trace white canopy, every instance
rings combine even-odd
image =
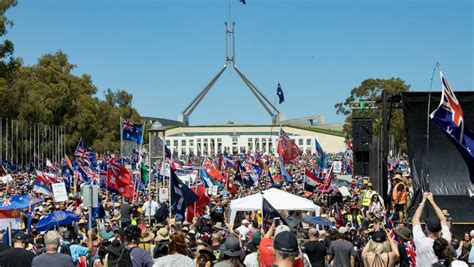
[[[298,196],[275,188],[271,188],[260,193],[256,193],[256,194],[237,199],[231,201],[230,205],[231,213],[230,218],[230,222],[233,226],[237,211],[252,211],[261,210],[263,203],[263,197],[277,210],[297,210],[314,211],[318,217],[320,213],[320,207],[314,204],[311,200],[304,198]]]

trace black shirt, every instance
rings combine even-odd
[[[318,241],[310,241],[306,243],[305,242],[304,249],[305,247],[305,252],[307,255],[312,266],[313,267],[324,267],[324,260],[327,253],[326,252],[326,248],[324,244],[322,242]]]
[[[121,223],[130,223],[131,221],[132,206],[129,204],[122,204],[122,206],[120,208],[121,219]]]
[[[32,252],[25,249],[19,248],[10,248],[0,253],[0,266],[5,267],[21,267],[30,266],[32,265],[32,261],[35,256],[36,255]]]
[[[10,247],[11,246],[1,243],[0,244],[0,253],[4,251],[5,250],[9,249]]]
[[[213,211],[211,213],[211,218],[214,223],[217,222],[225,223],[224,222],[224,213],[225,211],[224,206],[220,205],[217,205]]]

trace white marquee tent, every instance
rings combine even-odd
[[[262,209],[263,201],[263,197],[277,210],[282,210],[284,211],[289,210],[293,210],[314,211],[316,216],[319,216],[320,212],[320,207],[314,204],[311,200],[304,198],[298,196],[275,188],[271,188],[260,193],[256,193],[256,194],[237,199],[231,201],[230,206],[231,211],[230,220],[231,224],[233,225],[236,215],[238,211],[254,211]]]

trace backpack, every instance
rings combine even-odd
[[[132,265],[132,261],[130,253],[135,247],[131,249],[130,250],[124,247],[123,249],[122,247],[121,254],[117,257],[116,255],[109,253],[107,257],[107,265],[110,267],[131,267]]]
[[[60,253],[65,254],[71,256],[72,256],[71,252],[70,247],[71,244],[62,244],[60,247]]]
[[[157,209],[154,215],[155,218],[157,222],[162,222],[166,221],[167,218],[169,214],[168,205],[164,202],[160,205],[159,209]]]

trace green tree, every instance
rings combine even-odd
[[[11,74],[21,65],[21,60],[13,57],[14,50],[14,46],[12,42],[8,40],[4,40],[3,43],[0,43],[0,88],[5,85],[6,81],[4,80],[11,78]],[[17,0],[2,0],[0,3],[0,37],[1,37],[7,34],[9,28],[13,27],[13,22],[7,18],[5,14],[7,10],[17,5]]]
[[[105,100],[101,100],[96,96],[97,90],[90,76],[86,74],[79,76],[71,74],[76,65],[69,63],[67,55],[60,50],[54,54],[46,54],[39,59],[36,65],[21,67],[14,73],[13,78],[4,88],[0,88],[0,100],[3,104],[0,108],[0,117],[4,117],[49,125],[64,126],[67,130],[67,141],[68,153],[72,153],[81,136],[85,144],[100,152],[118,152],[120,141],[120,116],[130,119],[135,122],[140,122],[140,115],[132,106],[132,95],[123,90],[113,91],[109,89],[105,92]]]
[[[344,102],[338,103],[335,106],[337,114],[341,114],[346,117],[343,129],[347,139],[352,136],[352,117],[369,117],[373,119],[374,137],[380,133],[380,126],[382,122],[381,109],[381,102],[379,105],[377,110],[351,110],[351,103],[363,100],[376,101],[380,99],[384,89],[387,93],[392,94],[409,91],[410,87],[406,82],[399,78],[381,79],[374,79],[370,78],[363,81],[359,86],[352,89],[349,97],[346,98]],[[406,150],[406,139],[403,118],[403,111],[398,109],[393,109],[392,113],[390,129],[390,133],[393,134],[396,152]]]

